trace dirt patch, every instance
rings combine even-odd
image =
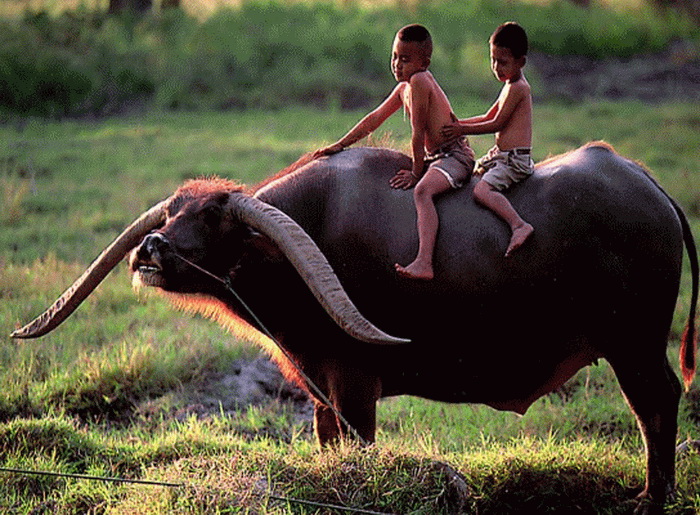
[[[560,99],[572,101],[601,98],[612,100],[634,99],[647,102],[657,102],[671,100],[696,101],[700,99],[700,55],[695,46],[687,42],[680,41],[670,45],[667,50],[653,54],[639,55],[627,58],[613,58],[602,60],[596,60],[580,56],[555,56],[536,52],[532,52],[528,57],[528,63],[536,72],[539,79],[537,97],[542,100]]]
[[[193,415],[200,417],[223,414],[228,415],[236,413],[251,406],[268,407],[281,406],[292,411],[297,420],[310,424],[313,418],[313,405],[305,392],[297,386],[285,380],[277,366],[266,357],[260,357],[252,360],[237,360],[226,370],[205,376],[202,380],[184,385],[176,391],[142,404],[137,411],[142,416],[169,411],[173,417],[182,420]]]
[[[224,413],[239,410],[243,407],[250,405],[260,405],[272,399],[283,403],[300,404],[299,408],[303,411],[309,401],[306,393],[295,385],[286,381],[276,365],[267,358],[261,357],[251,361],[241,360],[236,361],[230,369],[224,372],[210,376],[206,383],[198,385],[190,394],[191,401],[195,402],[206,412],[213,410]]]

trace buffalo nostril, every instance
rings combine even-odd
[[[167,245],[167,240],[162,234],[158,233],[153,233],[146,236],[143,241],[142,247],[147,254],[154,254]]]

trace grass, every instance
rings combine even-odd
[[[195,388],[209,374],[222,371],[236,358],[257,356],[258,350],[233,339],[210,322],[175,311],[157,295],[132,292],[124,267],[119,267],[61,328],[37,341],[11,341],[6,334],[47,307],[121,229],[150,205],[169,195],[185,178],[216,173],[251,184],[294,161],[300,155],[338,137],[362,116],[360,112],[324,111],[295,107],[283,110],[216,113],[164,113],[91,121],[54,122],[31,119],[22,124],[0,126],[0,162],[9,181],[0,183],[1,213],[14,209],[16,216],[0,219],[0,328],[0,466],[182,482],[187,486],[176,489],[0,474],[0,511],[21,512],[94,513],[139,512],[147,505],[151,513],[247,512],[314,513],[324,510],[277,499],[283,497],[383,511],[422,513],[453,512],[442,461],[462,473],[470,493],[466,510],[493,514],[524,506],[538,512],[559,507],[564,511],[623,513],[627,500],[642,481],[641,439],[609,368],[605,363],[581,371],[563,389],[538,401],[524,417],[480,406],[448,405],[407,397],[383,400],[378,408],[378,447],[364,451],[347,446],[335,451],[316,451],[309,424],[294,418],[290,408],[280,403],[202,419],[182,413],[177,391]],[[700,235],[700,186],[695,149],[700,145],[699,120],[690,104],[598,103],[575,105],[536,105],[535,159],[604,138],[625,155],[644,161],[690,216],[696,236]],[[678,459],[679,493],[671,512],[686,513],[700,509],[700,459],[696,453]],[[678,441],[699,436],[700,392],[696,386],[682,404]],[[396,115],[377,138],[407,150],[408,124]],[[688,312],[690,284],[687,269],[671,336],[676,341]],[[465,99],[453,103],[460,117],[484,110],[483,102]],[[491,147],[491,136],[471,140],[479,155]],[[672,363],[677,363],[677,344],[673,340],[668,352]],[[30,180],[30,189],[14,196],[23,180]]]
[[[523,437],[483,446],[468,453],[426,453],[405,443],[391,442],[364,450],[351,445],[320,451],[303,439],[286,444],[272,438],[245,439],[235,433],[231,419],[186,420],[145,436],[133,431],[127,441],[125,433],[105,438],[57,417],[37,421],[17,420],[2,427],[3,455],[10,466],[94,475],[133,477],[153,481],[182,484],[176,488],[154,486],[95,484],[68,479],[10,475],[0,488],[5,509],[29,500],[62,513],[84,512],[89,509],[109,513],[223,513],[227,512],[280,513],[319,512],[314,508],[298,504],[295,500],[395,513],[455,513],[457,506],[447,485],[450,471],[443,463],[459,471],[469,495],[462,509],[469,513],[510,513],[526,509],[543,512],[555,509],[560,513],[624,513],[630,508],[629,496],[640,485],[643,462],[637,451],[622,444],[593,439],[573,439],[563,443],[556,438]],[[673,513],[689,513],[697,500],[699,455],[689,455],[679,460],[679,495],[671,509]]]

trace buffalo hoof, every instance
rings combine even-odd
[[[665,513],[664,506],[664,502],[659,502],[652,499],[645,490],[634,499],[636,505],[633,512],[636,515],[660,515]],[[673,494],[669,494],[669,498],[672,498]]]
[[[662,515],[664,512],[663,505],[652,501],[648,499],[644,499],[639,501],[634,511],[634,515]]]

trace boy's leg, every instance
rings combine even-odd
[[[451,189],[451,185],[442,173],[434,169],[429,169],[415,187],[414,193],[417,215],[417,222],[419,241],[419,247],[418,254],[414,261],[405,267],[395,263],[395,268],[400,275],[414,279],[430,280],[434,277],[433,264],[433,254],[439,223],[437,211],[434,202],[435,196]]]
[[[531,225],[523,220],[505,196],[484,180],[480,180],[476,185],[474,189],[474,196],[477,201],[494,212],[508,224],[512,233],[510,242],[504,257],[509,257],[511,253],[522,245],[532,233],[534,229]]]

